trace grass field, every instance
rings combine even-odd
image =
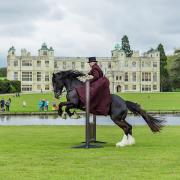
[[[126,100],[128,100],[139,103],[141,106],[147,110],[157,111],[159,110],[163,111],[172,110],[180,110],[180,92],[174,92],[170,93],[120,93],[119,95]],[[11,112],[34,112],[38,111],[38,101],[41,99],[47,99],[49,102],[49,108],[51,111],[51,102],[53,101],[54,97],[53,93],[46,94],[42,94],[41,93],[37,94],[23,94],[19,97],[15,97],[8,95],[0,95],[0,100],[3,96],[7,100],[10,96],[12,100],[11,109],[10,107]],[[22,108],[22,104],[25,100],[27,104],[27,107]],[[59,100],[56,100],[57,103],[59,103]],[[66,99],[64,98],[61,100],[63,101]]]
[[[0,126],[0,179],[3,180],[42,180],[65,180],[63,179],[78,180],[85,179],[90,180],[94,179],[111,180],[141,179],[176,180],[180,179],[180,127],[165,127],[163,131],[159,134],[152,134],[148,128],[149,127],[134,127],[134,133],[137,144],[131,147],[117,148],[115,147],[115,143],[119,140],[122,135],[122,131],[116,126],[97,126],[98,140],[108,141],[108,143],[104,145],[104,148],[94,149],[72,149],[71,146],[78,145],[84,138],[84,126],[8,126],[4,127]]]

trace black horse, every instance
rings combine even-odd
[[[132,102],[123,100],[122,98],[116,95],[112,94],[111,93],[111,98],[112,100],[110,109],[109,114],[113,122],[121,128],[123,129],[124,133],[124,135],[121,141],[116,144],[117,147],[123,147],[123,146],[135,144],[135,140],[132,136],[132,126],[128,123],[125,120],[128,110],[130,110],[134,115],[138,115],[142,116],[152,131],[153,132],[159,132],[163,125],[164,121],[160,119],[158,119],[150,115],[144,110],[141,108],[139,104]],[[65,110],[70,117],[74,114],[70,111],[70,109],[75,108],[83,110],[86,108],[82,106],[79,99],[78,95],[75,89],[75,87],[80,86],[78,85],[82,85],[85,83],[78,79],[78,77],[86,76],[82,72],[70,70],[66,71],[62,71],[55,74],[53,72],[52,81],[54,90],[55,98],[59,98],[63,91],[64,86],[67,92],[66,99],[67,97],[67,102],[60,102],[59,107],[58,114],[61,116],[63,112],[62,107],[66,106]]]

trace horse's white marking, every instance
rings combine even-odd
[[[132,145],[135,144],[135,138],[129,134],[128,135],[128,145]]]
[[[124,135],[121,141],[117,143],[116,142],[116,147],[124,147],[128,145],[132,145],[135,144],[135,138],[129,134],[128,135],[127,137],[124,133]]]
[[[128,145],[128,138],[124,133],[124,135],[121,141],[117,143],[116,142],[116,147],[123,147]]]

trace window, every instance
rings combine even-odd
[[[41,67],[41,61],[37,61],[37,67]]]
[[[132,81],[135,82],[136,82],[136,72],[132,72]]]
[[[14,80],[18,80],[18,72],[14,72],[14,77],[13,78]]]
[[[30,60],[23,60],[22,62],[22,66],[32,66],[32,61]]]
[[[123,77],[119,76],[119,80],[122,80],[122,78]]]
[[[151,85],[142,85],[142,91],[151,91]]]
[[[108,62],[108,68],[111,69],[111,62]]]
[[[49,67],[49,61],[45,61],[45,66],[48,67]]]
[[[142,63],[142,67],[144,67],[144,60]]]
[[[22,89],[21,87],[22,91],[32,91],[32,85],[22,85]]]
[[[18,61],[16,59],[14,62],[14,66],[18,66]]]
[[[153,67],[157,67],[157,62],[153,62]]]
[[[153,90],[157,90],[157,85],[153,85]]]
[[[136,90],[136,85],[133,85],[132,88],[134,90]]]
[[[55,68],[59,67],[57,66],[57,62],[55,60],[54,64],[54,68]]]
[[[81,69],[84,69],[85,67],[85,66],[84,62],[81,62]]]
[[[118,76],[116,76],[116,80],[118,80]]]
[[[142,81],[151,81],[151,73],[149,72],[142,72]]]
[[[147,61],[144,63],[144,67],[151,67],[151,62],[149,61]]]
[[[45,85],[45,90],[49,90],[49,85]]]
[[[156,82],[157,82],[157,72],[154,72],[153,75],[153,81]]]
[[[22,72],[22,81],[32,81],[32,72]]]
[[[41,90],[41,85],[37,85],[37,90]]]
[[[41,72],[37,72],[37,81],[41,81]]]
[[[49,81],[49,73],[47,71],[45,74],[45,81]]]
[[[136,67],[136,62],[132,62],[132,67]]]
[[[75,62],[72,62],[72,69],[75,69]]]
[[[128,73],[126,71],[125,76],[125,81],[128,81]]]
[[[43,51],[43,55],[46,56],[47,56],[47,51]]]
[[[128,85],[125,85],[125,90],[128,90]]]
[[[63,62],[63,69],[66,69],[66,62]]]
[[[125,61],[125,67],[128,67],[128,61]]]

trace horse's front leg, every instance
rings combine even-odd
[[[72,112],[66,110],[72,108],[74,107],[74,104],[72,102],[66,101],[68,102],[62,102],[59,104],[59,108],[58,113],[61,117],[63,111],[62,108],[63,106],[67,106],[66,107],[65,111],[67,112],[69,116],[70,116],[74,115],[70,113]],[[70,107],[71,108],[69,108],[69,107]]]
[[[73,113],[75,112],[71,113],[70,110],[70,109],[75,108],[77,107],[75,105],[71,103],[72,104],[67,105],[65,109],[65,110],[70,117],[75,114]]]

